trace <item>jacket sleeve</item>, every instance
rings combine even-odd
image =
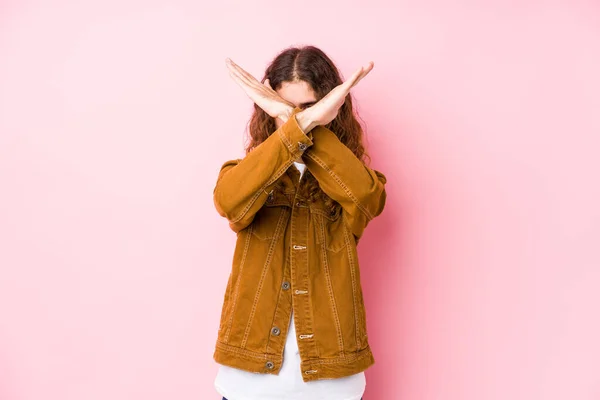
[[[242,159],[228,160],[221,166],[213,192],[213,201],[218,213],[229,221],[230,228],[237,233],[249,225],[257,212],[264,204],[277,179],[313,144],[312,131],[304,133],[298,124],[294,114],[302,110],[297,106],[288,120]]]
[[[344,144],[339,140],[335,133],[323,126],[319,125],[312,130],[314,143],[303,155],[303,160],[310,171],[318,181],[321,188],[326,194],[341,205],[344,211],[343,215],[356,239],[360,239],[368,222],[378,215],[383,211],[386,200],[386,194],[385,185],[387,181],[386,176],[381,172],[370,168],[361,160]]]

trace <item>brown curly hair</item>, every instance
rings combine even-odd
[[[341,75],[331,59],[320,49],[311,45],[299,47],[289,47],[280,52],[267,67],[261,82],[264,83],[268,78],[272,89],[277,90],[284,81],[306,81],[315,93],[317,102],[335,87],[343,83]],[[349,148],[363,163],[370,159],[362,143],[363,135],[363,130],[356,117],[353,108],[351,95],[349,92],[335,119],[324,126],[334,132],[341,142]],[[247,154],[271,135],[276,129],[275,119],[270,116],[256,104],[254,104],[254,112],[248,124],[250,140],[245,149]],[[316,179],[307,168],[304,173],[304,185],[298,189],[308,201],[314,201],[318,198],[323,199],[325,205],[333,212],[340,206],[322,191]]]

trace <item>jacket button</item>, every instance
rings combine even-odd
[[[273,327],[271,331],[273,335],[278,336],[280,333],[280,329],[276,327]]]
[[[298,142],[298,144],[300,151],[305,151],[308,146],[306,146],[308,145],[302,142]]]
[[[274,363],[270,361],[267,361],[265,365],[267,367],[265,368],[272,369],[274,368]]]
[[[283,290],[288,290],[290,287],[290,283],[288,281],[284,281],[286,282],[283,282],[282,287]]]

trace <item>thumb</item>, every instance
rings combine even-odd
[[[264,83],[266,86],[272,89],[272,88],[270,84],[269,79],[266,79]]]

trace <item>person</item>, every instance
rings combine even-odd
[[[324,52],[315,46],[286,48],[269,64],[260,82],[228,57],[226,63],[230,76],[254,103],[254,111],[249,124],[250,139],[244,159],[231,159],[222,164],[213,193],[215,207],[237,236],[232,266],[223,300],[220,324],[213,358],[220,365],[214,381],[215,388],[224,400],[319,400],[361,400],[366,386],[365,370],[375,362],[367,337],[365,309],[361,289],[357,245],[368,222],[382,212],[386,198],[385,186],[387,179],[383,173],[368,166],[365,159],[370,159],[362,143],[363,132],[353,109],[350,90],[373,69],[373,62],[359,69],[343,83],[336,66]]]

